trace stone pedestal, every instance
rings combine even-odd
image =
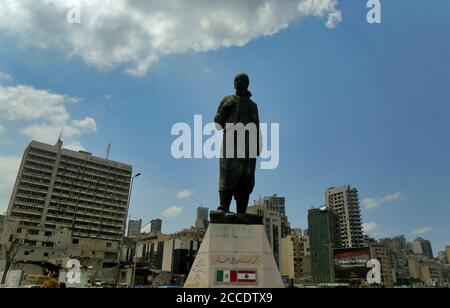
[[[186,288],[283,288],[284,286],[268,240],[263,225],[225,224],[211,223],[205,236],[184,286]]]

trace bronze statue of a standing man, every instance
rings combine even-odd
[[[224,130],[222,149],[222,154],[220,160],[220,179],[219,183],[220,205],[217,211],[226,213],[230,213],[230,207],[233,196],[236,201],[237,214],[246,214],[250,195],[255,187],[255,176],[256,162],[257,158],[260,154],[260,145],[259,118],[257,104],[251,100],[252,94],[248,89],[250,82],[248,75],[243,73],[236,76],[234,81],[235,95],[225,97],[220,104],[216,115],[214,121],[219,128]],[[245,142],[237,137],[238,133],[234,130],[228,129],[229,125],[235,125],[241,124],[246,127],[256,127],[254,131],[245,131]],[[234,134],[234,149],[232,156],[227,155],[227,147],[231,146],[226,136],[231,134]],[[244,156],[237,154],[242,150],[245,154]],[[252,150],[256,143],[256,150]]]

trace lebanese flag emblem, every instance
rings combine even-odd
[[[256,283],[256,271],[252,270],[254,271],[238,271],[237,276],[237,282],[242,283]]]

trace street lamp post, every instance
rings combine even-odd
[[[123,243],[124,241],[126,226],[128,219],[128,215],[130,204],[132,192],[134,181],[134,179],[142,175],[140,174],[142,173],[138,173],[131,177],[130,189],[128,197],[125,219],[123,229],[122,237],[119,245],[118,260],[117,264],[118,266],[118,271],[116,281],[116,286],[118,285],[120,278],[120,272],[121,274],[120,268],[122,249]]]

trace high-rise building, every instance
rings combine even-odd
[[[433,258],[433,254],[432,249],[431,242],[422,238],[418,237],[413,242],[413,252],[418,255],[422,255],[431,259]]]
[[[407,247],[407,243],[406,239],[404,235],[400,235],[393,238],[385,238],[380,240],[381,243],[386,246],[395,251],[400,252],[406,249]]]
[[[157,233],[162,231],[162,220],[160,219],[154,219],[150,221],[151,226],[150,233]]]
[[[325,194],[326,204],[338,217],[337,226],[339,232],[337,232],[339,246],[343,248],[350,248],[361,247],[363,242],[363,238],[361,216],[357,189],[350,186],[344,186],[335,188],[333,187],[326,190]]]
[[[77,152],[63,148],[63,142],[59,139],[55,146],[33,141],[29,144],[25,151],[11,196],[7,212],[7,221],[15,224],[14,228],[8,228],[12,233],[7,236],[3,236],[3,241],[12,238],[19,240],[22,235],[27,244],[25,248],[18,251],[17,258],[40,260],[45,260],[52,256],[51,252],[54,247],[67,244],[58,239],[60,229],[62,234],[68,234],[69,244],[80,245],[85,242],[91,246],[104,247],[108,253],[104,257],[113,262],[118,256],[119,243],[122,239],[127,218],[128,200],[132,171],[132,166],[125,164],[94,156],[90,153],[82,151]],[[105,241],[100,246],[99,241]]]
[[[142,227],[142,220],[140,219],[138,220],[129,220],[128,224],[127,237],[131,237],[132,238],[137,237],[140,235]]]
[[[410,253],[408,249],[408,244],[404,235],[400,235],[393,238],[385,238],[380,240],[380,244],[384,246],[389,248],[390,252],[392,267],[394,271],[397,285],[401,285],[409,283],[409,278],[408,265],[407,258]]]
[[[291,229],[291,235],[293,243],[294,263],[295,278],[296,282],[301,283],[310,282],[312,277],[311,261],[310,248],[310,242],[309,235],[303,234],[302,233],[301,229]]]
[[[197,212],[195,226],[196,228],[204,230],[207,230],[209,222],[209,209],[201,206],[197,208]]]
[[[263,221],[268,239],[273,251],[273,254],[278,266],[280,265],[280,257],[281,233],[281,215],[277,210],[269,209],[260,204],[256,204],[248,208],[247,213],[257,215],[263,217]]]
[[[290,281],[295,279],[294,255],[294,242],[292,236],[288,236],[286,237],[281,239],[280,250],[280,267],[279,265],[280,273],[281,275],[289,277]]]
[[[271,196],[267,196],[260,200],[256,201],[254,205],[260,206],[264,208],[278,212],[280,214],[281,224],[281,237],[285,237],[290,235],[290,224],[287,217],[285,207],[285,197],[281,197],[276,194]]]
[[[266,208],[274,210],[278,212],[283,215],[286,215],[285,208],[285,197],[281,197],[276,194],[273,194],[275,195],[265,197],[262,199],[256,202],[256,204],[264,206]]]
[[[289,236],[291,232],[290,221],[289,223],[288,218],[286,215],[282,215],[280,216],[281,222],[281,236],[284,237]]]
[[[390,249],[392,266],[395,274],[395,281],[397,285],[401,285],[408,284],[409,282],[410,274],[409,276],[408,264],[408,260],[407,262],[408,255],[404,252],[406,251],[400,252]]]
[[[337,247],[336,226],[336,216],[332,210],[326,207],[322,207],[317,209],[310,209],[308,212],[308,226],[310,241],[311,264],[312,270],[312,277],[315,283],[330,283],[334,282],[334,270],[333,249]]]
[[[392,263],[391,255],[389,247],[382,244],[376,243],[372,243],[370,246],[371,255],[372,259],[376,259],[380,261],[381,267],[381,282],[384,287],[391,288],[394,286],[394,279],[395,275]]]

